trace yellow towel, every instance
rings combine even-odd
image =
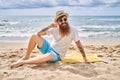
[[[81,54],[79,53],[69,53],[71,54],[66,54],[65,58],[61,61],[63,62],[74,63],[80,62],[83,62],[83,58]],[[101,58],[97,57],[97,54],[86,54],[87,58],[89,62],[94,62],[103,61]]]

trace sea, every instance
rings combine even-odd
[[[88,41],[95,43],[99,41],[106,42],[112,42],[117,41],[119,45],[120,43],[120,16],[70,16],[68,20],[70,25],[71,25],[77,29],[79,33],[79,38],[80,36],[81,41],[86,42],[90,42]],[[14,42],[18,41],[23,42],[28,40],[32,34],[35,34],[43,28],[45,27],[54,21],[54,16],[0,16],[0,42]],[[46,36],[45,38],[49,40],[50,39],[52,39],[52,37]]]

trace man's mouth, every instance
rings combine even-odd
[[[61,24],[64,26],[66,26],[66,23]]]

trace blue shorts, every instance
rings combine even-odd
[[[42,47],[39,47],[37,44],[37,48],[40,49],[38,50],[42,52],[42,54],[53,54],[54,56],[53,60],[51,61],[47,61],[47,63],[53,63],[59,61],[60,59],[61,61],[60,56],[50,45],[48,41],[44,39],[44,42]]]

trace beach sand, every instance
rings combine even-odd
[[[65,63],[59,62],[50,64],[28,65],[28,64],[21,66],[17,68],[10,69],[9,65],[14,62],[21,58],[25,53],[27,48],[27,43],[18,43],[6,42],[2,43],[1,41],[0,46],[0,80],[119,80],[120,78],[120,44],[111,44],[113,45],[106,44],[108,45],[104,44],[84,44],[84,46],[86,54],[93,53],[93,54],[97,54],[97,56],[103,59],[103,62],[96,62],[88,64],[82,63],[74,63],[76,64]],[[71,45],[67,53],[79,51],[78,50],[75,45]],[[40,55],[40,52],[36,49],[32,52],[31,57],[34,57]]]

